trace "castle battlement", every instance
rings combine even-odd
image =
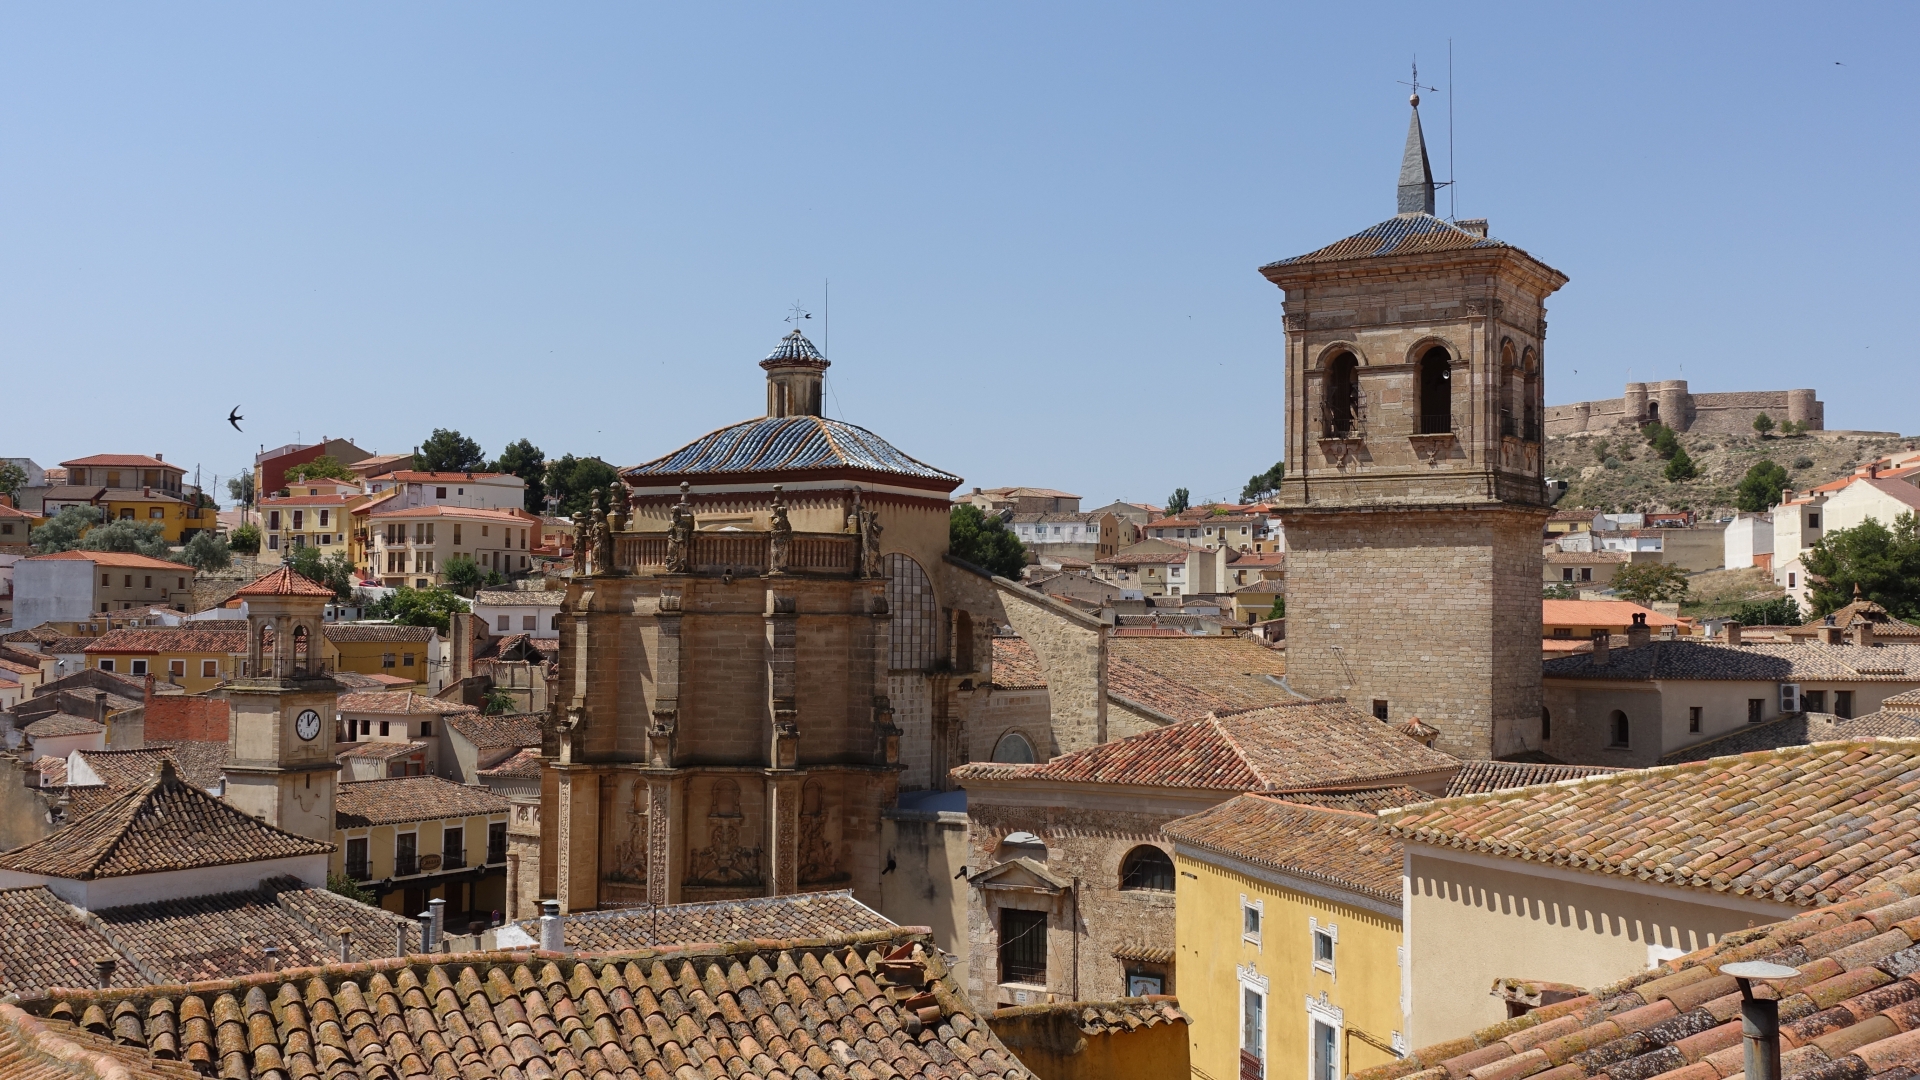
[[[1546,407],[1545,430],[1548,437],[1606,431],[1617,426],[1635,427],[1656,419],[1677,431],[1738,434],[1750,431],[1753,420],[1763,412],[1777,422],[1788,421],[1803,425],[1806,430],[1824,430],[1824,403],[1816,399],[1816,390],[1804,389],[1691,394],[1685,379],[1645,383],[1627,383],[1621,398]]]

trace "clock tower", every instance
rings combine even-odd
[[[229,804],[277,828],[325,842],[331,842],[338,767],[335,757],[335,709],[339,687],[323,670],[322,613],[333,592],[283,567],[238,590],[233,596],[246,602],[248,611],[248,657],[241,677],[226,687],[230,712],[226,799]]]

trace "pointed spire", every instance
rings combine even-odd
[[[1435,190],[1418,112],[1419,97],[1416,92],[1410,98],[1412,111],[1399,178],[1397,214],[1435,214]]]

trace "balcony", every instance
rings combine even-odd
[[[417,855],[410,853],[396,854],[394,872],[394,877],[405,877],[418,875],[421,871],[420,861]]]
[[[504,840],[496,845],[490,843],[487,849],[487,856],[486,860],[488,864],[502,864],[506,862],[506,846]]]
[[[464,850],[458,851],[446,851],[441,854],[440,868],[443,872],[461,869],[467,866],[466,856]]]
[[[347,877],[353,881],[362,882],[372,880],[372,874],[369,860],[364,859],[358,860],[348,860],[345,867]]]

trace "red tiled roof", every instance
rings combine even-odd
[[[0,518],[6,518],[30,520],[36,520],[38,516],[9,505],[0,505]]]
[[[1826,1080],[1909,1077],[1920,1070],[1920,947],[1920,873],[1886,880],[1852,899],[1786,920],[1726,934],[1718,943],[1573,998],[1550,1004],[1461,1038],[1419,1049],[1396,1061],[1354,1073],[1351,1080],[1546,1077],[1556,1080],[1711,1080],[1743,1072],[1740,989],[1724,965],[1759,960],[1792,965],[1800,975],[1770,983],[1779,999],[1781,1074]]]
[[[517,747],[538,746],[542,740],[541,721],[538,715],[487,716],[478,713],[449,717],[447,725],[477,747],[483,748],[512,746]]]
[[[1046,687],[1045,677],[1038,659],[1030,644],[1020,638],[996,637],[992,639],[992,678],[994,687],[1002,689],[1037,689]]]
[[[493,766],[479,771],[479,775],[484,777],[519,778],[538,778],[540,771],[540,747],[526,747],[517,751],[512,755]]]
[[[1035,764],[972,763],[952,770],[958,780],[1040,780],[1224,791],[1268,791],[1389,786],[1396,779],[1454,771],[1460,764],[1455,758],[1412,741],[1345,702],[1329,699],[1289,703],[1180,723]]]
[[[134,568],[157,569],[187,574],[193,574],[192,568],[183,564],[132,553],[96,551],[74,549],[50,554],[32,556],[23,561],[89,561],[98,566],[109,566],[119,568]]]
[[[237,628],[164,627],[160,628],[124,628],[110,631],[93,640],[83,651],[89,654],[110,653],[201,652],[231,654],[247,650],[247,631],[243,625]]]
[[[396,470],[375,479],[386,478],[401,482],[448,483],[494,479],[515,475],[502,472],[453,472],[402,470]]]
[[[671,904],[654,909],[641,908],[569,913],[563,928],[565,946],[599,952],[635,948],[655,941],[718,942],[762,939],[826,940],[863,932],[892,930],[895,923],[855,899],[848,890],[708,902]],[[538,919],[526,919],[517,924],[525,933],[538,939]]]
[[[332,589],[314,582],[300,575],[287,566],[282,566],[232,593],[236,597],[253,596],[305,596],[330,597],[334,595]]]
[[[94,986],[96,959],[120,958],[120,954],[99,929],[41,885],[0,890],[0,938],[6,942],[6,961],[0,965],[0,994],[22,994],[42,991],[53,986]],[[143,980],[132,964],[117,964],[112,977],[113,986],[138,986]]]
[[[1233,798],[1201,812],[1164,824],[1161,831],[1173,840],[1281,872],[1332,884],[1396,904],[1402,899],[1403,849],[1372,814],[1291,803],[1272,797],[1248,794]]]
[[[1566,625],[1597,626],[1630,625],[1635,614],[1645,615],[1648,626],[1691,626],[1691,621],[1676,619],[1628,601],[1542,599],[1542,621],[1545,626]]]
[[[160,459],[144,455],[129,455],[101,454],[62,462],[61,466],[66,468],[79,467],[125,467],[170,469],[184,473],[180,466],[167,463]]]
[[[417,776],[341,783],[335,807],[336,828],[342,829],[474,815],[503,814],[511,807],[506,799],[483,787],[464,785],[435,776]]]
[[[353,712],[404,715],[443,715],[460,713],[479,712],[473,707],[454,702],[444,701],[410,691],[367,691],[341,695],[337,700],[337,710],[342,713]]]
[[[1122,702],[1141,705],[1180,720],[1198,719],[1213,711],[1222,713],[1299,700],[1277,682],[1287,674],[1285,654],[1238,635],[1196,636],[1177,630],[1137,633],[1122,630],[1109,640],[1108,694]]]

